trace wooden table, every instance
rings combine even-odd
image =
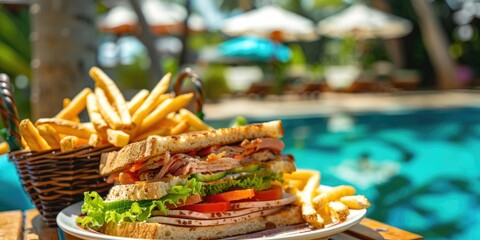
[[[0,240],[20,239],[29,240],[35,240],[42,239],[55,240],[59,239],[57,231],[57,228],[48,228],[43,222],[37,210],[30,210],[25,212],[19,211],[12,211],[0,212]],[[411,240],[424,239],[419,235],[408,232],[388,225],[371,219],[365,218],[357,225],[342,233],[337,234],[328,238],[331,240],[381,239],[400,239]],[[65,234],[65,239],[70,240],[78,240],[78,238]]]

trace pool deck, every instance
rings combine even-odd
[[[433,109],[459,107],[480,107],[480,91],[470,90],[455,90],[453,91],[424,91],[389,93],[364,93],[360,94],[338,93],[330,93],[332,92],[321,93],[317,99],[311,99],[303,98],[297,95],[269,96],[262,99],[257,98],[233,97],[223,99],[217,103],[209,103],[205,104],[204,109],[206,119],[211,120],[230,118],[240,115],[247,117],[263,117],[309,115],[321,115],[339,112],[351,112],[402,111],[428,108]]]

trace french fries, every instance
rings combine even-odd
[[[302,204],[302,215],[305,221],[315,228],[324,228],[324,221],[322,217],[317,212],[314,208],[312,204],[313,193],[318,186],[320,181],[320,172],[313,172],[309,178],[304,188],[300,193],[300,200]]]
[[[310,170],[298,170],[290,174],[283,174],[285,191],[291,194],[296,194],[299,200],[296,204],[301,204],[302,208],[302,215],[307,223],[313,227],[318,228],[323,228],[326,226],[347,220],[350,213],[350,209],[364,209],[370,207],[371,205],[367,198],[362,195],[354,195],[356,191],[352,186],[343,185],[331,188],[323,186],[319,186],[320,174],[318,171]]]
[[[120,118],[118,114],[114,109],[112,105],[109,102],[103,89],[99,88],[95,88],[95,97],[96,95],[98,109],[102,116],[111,128],[116,129],[118,129],[122,127],[122,123]]]
[[[71,102],[58,113],[55,117],[56,118],[69,120],[73,120],[76,118],[78,118],[78,114],[85,108],[86,104],[86,99],[88,95],[92,92],[90,88],[85,88],[71,100]]]
[[[131,122],[131,117],[124,97],[113,80],[108,77],[102,70],[96,67],[92,67],[89,72],[91,77],[100,88],[104,90],[106,95],[111,102],[113,102],[113,105],[118,111],[123,127],[131,126],[132,120]]]
[[[130,114],[133,115],[136,111],[142,104],[148,96],[149,92],[149,91],[145,89],[141,89],[127,104],[127,106]]]
[[[364,195],[356,195],[354,196],[345,196],[340,198],[340,202],[341,202],[351,209],[363,209],[368,208],[372,205]]]
[[[88,140],[84,139],[74,136],[66,136],[60,140],[60,146],[61,152],[67,152],[72,151],[76,149],[81,146],[86,145],[87,141]]]
[[[353,195],[355,194],[355,190],[352,186],[348,186],[342,185],[341,186],[337,186],[326,192],[322,193],[315,197],[312,201],[314,205],[317,209],[321,208],[330,202],[338,200],[342,197],[346,196]]]
[[[185,106],[186,106],[193,97],[193,93],[186,94],[180,95],[172,99],[168,99],[164,101],[153,111],[143,120],[139,129],[139,132],[143,132],[152,127],[156,123],[157,123],[164,118],[171,112],[176,111]]]
[[[148,97],[146,98],[144,102],[138,109],[132,117],[133,124],[135,128],[137,128],[141,125],[144,118],[156,107],[155,104],[157,100],[158,97],[163,94],[168,90],[171,78],[171,74],[167,73],[159,82],[150,93]]]
[[[198,131],[205,130],[212,130],[213,128],[209,126],[194,114],[188,110],[183,108],[182,107],[179,112],[182,117],[187,120],[188,123],[194,128]]]
[[[69,98],[64,98],[63,101],[63,107],[64,109],[68,107],[68,106],[71,102],[71,99]],[[80,122],[80,120],[78,116],[76,116],[71,119],[71,120],[76,122]]]
[[[47,124],[53,127],[57,133],[61,134],[68,135],[76,136],[80,138],[88,139],[92,133],[94,133],[91,129],[85,126],[80,123],[78,123],[71,121],[61,119],[49,118],[42,118],[38,120],[37,119],[36,126],[40,126],[46,124]]]
[[[3,142],[1,143],[0,144],[0,155],[6,154],[9,153],[9,146],[7,142]]]
[[[107,141],[113,145],[117,147],[122,147],[128,144],[129,140],[129,135],[124,132],[119,130],[107,129],[107,137],[108,135]]]
[[[108,125],[104,119],[99,111],[96,98],[94,93],[90,93],[87,97],[87,105],[86,103],[87,110],[91,123],[93,124],[95,129],[99,132],[105,132],[108,127]]]
[[[71,99],[63,98],[63,109],[52,118],[42,118],[33,123],[27,119],[23,121],[20,126],[23,147],[32,151],[42,151],[59,148],[62,152],[75,150],[82,146],[100,147],[107,144],[122,147],[129,143],[146,139],[151,135],[171,135],[194,131],[213,129],[184,107],[188,105],[193,98],[193,93],[180,95],[175,97],[168,91],[172,74],[166,74],[151,91],[145,89],[138,91],[130,101],[126,103],[125,98],[114,81],[110,78],[99,68],[93,66],[89,73],[95,84],[95,89],[85,88]],[[79,114],[86,109],[88,114],[89,122],[80,122]],[[0,147],[8,145],[4,143]]]
[[[189,128],[189,124],[188,124],[187,120],[182,120],[181,122],[177,124],[174,128],[171,129],[170,134],[171,135],[177,135],[184,132]]]
[[[101,137],[97,134],[91,134],[88,140],[88,145],[93,147],[97,147],[101,145],[102,141]]]
[[[346,220],[350,212],[347,206],[341,202],[337,201],[333,201],[328,203],[328,208],[332,218],[333,223],[341,222]]]
[[[29,119],[25,119],[20,122],[19,127],[20,133],[24,138],[30,150],[35,151],[43,151],[48,150],[51,148],[50,147],[44,138],[40,135],[38,130]]]
[[[60,146],[60,137],[57,132],[52,126],[45,124],[46,125],[41,125],[37,127],[38,130],[40,135],[43,137],[51,148],[59,148]]]

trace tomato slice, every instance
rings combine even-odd
[[[227,202],[245,199],[247,199],[255,196],[255,193],[253,189],[246,189],[242,190],[235,190],[222,193],[206,197],[203,199],[207,202],[223,202],[227,201]]]
[[[139,180],[137,176],[136,176],[132,173],[131,172],[126,170],[126,171],[120,173],[119,175],[119,179],[118,179],[121,184],[132,184]]]
[[[183,210],[189,210],[203,213],[207,213],[224,212],[230,210],[231,206],[230,202],[214,202],[210,203],[208,202],[204,202],[206,203],[201,203],[190,205],[184,206],[176,209]]]
[[[145,162],[143,161],[139,162],[135,162],[131,167],[129,170],[129,171],[133,173],[142,167]]]
[[[251,199],[253,200],[260,201],[267,201],[281,199],[283,194],[283,191],[281,187],[277,185],[271,185],[273,186],[269,189],[261,191],[255,192],[255,196]]]
[[[181,207],[198,203],[202,201],[202,198],[200,194],[195,194],[188,196],[184,202],[180,200],[180,203],[175,205],[166,203],[167,208],[172,209],[178,208]]]

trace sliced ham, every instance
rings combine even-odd
[[[184,218],[179,218],[167,216],[167,217],[162,216],[152,217],[147,220],[147,222],[150,222],[174,225],[185,226],[210,226],[228,224],[234,224],[234,223],[247,221],[254,218],[268,215],[272,214],[281,210],[283,206],[279,207],[271,208],[262,210],[244,215],[234,217],[204,220]]]
[[[236,202],[232,202],[231,207],[231,209],[255,208],[274,207],[283,206],[289,204],[293,202],[297,199],[297,196],[286,193],[284,193],[282,198],[280,199],[268,201],[256,201]]]
[[[257,147],[257,151],[261,150],[266,149],[272,150],[274,153],[279,154],[283,151],[284,147],[284,143],[281,140],[273,138],[262,138],[260,143]]]
[[[152,180],[159,180],[168,176],[177,176],[197,173],[216,172],[223,171],[249,164],[253,162],[264,162],[279,159],[279,155],[284,147],[284,143],[280,140],[272,138],[261,138],[253,140],[244,140],[241,144],[234,146],[235,145],[220,146],[216,145],[196,152],[209,155],[201,157],[197,155],[193,156],[187,154],[179,153],[171,155],[168,151],[164,155],[154,157],[147,160],[144,165],[135,172],[141,181]],[[210,161],[205,161],[210,157]]]
[[[193,219],[216,219],[225,218],[236,217],[268,209],[269,208],[246,208],[248,209],[244,209],[231,211],[212,213],[204,213],[188,210],[169,210],[167,216],[172,217],[186,218]],[[160,211],[152,211],[152,216],[165,215]]]
[[[242,166],[239,160],[231,158],[223,157],[213,162],[209,162],[197,160],[194,160],[190,162],[191,166],[191,170],[190,173],[197,173],[212,172],[223,171]]]

